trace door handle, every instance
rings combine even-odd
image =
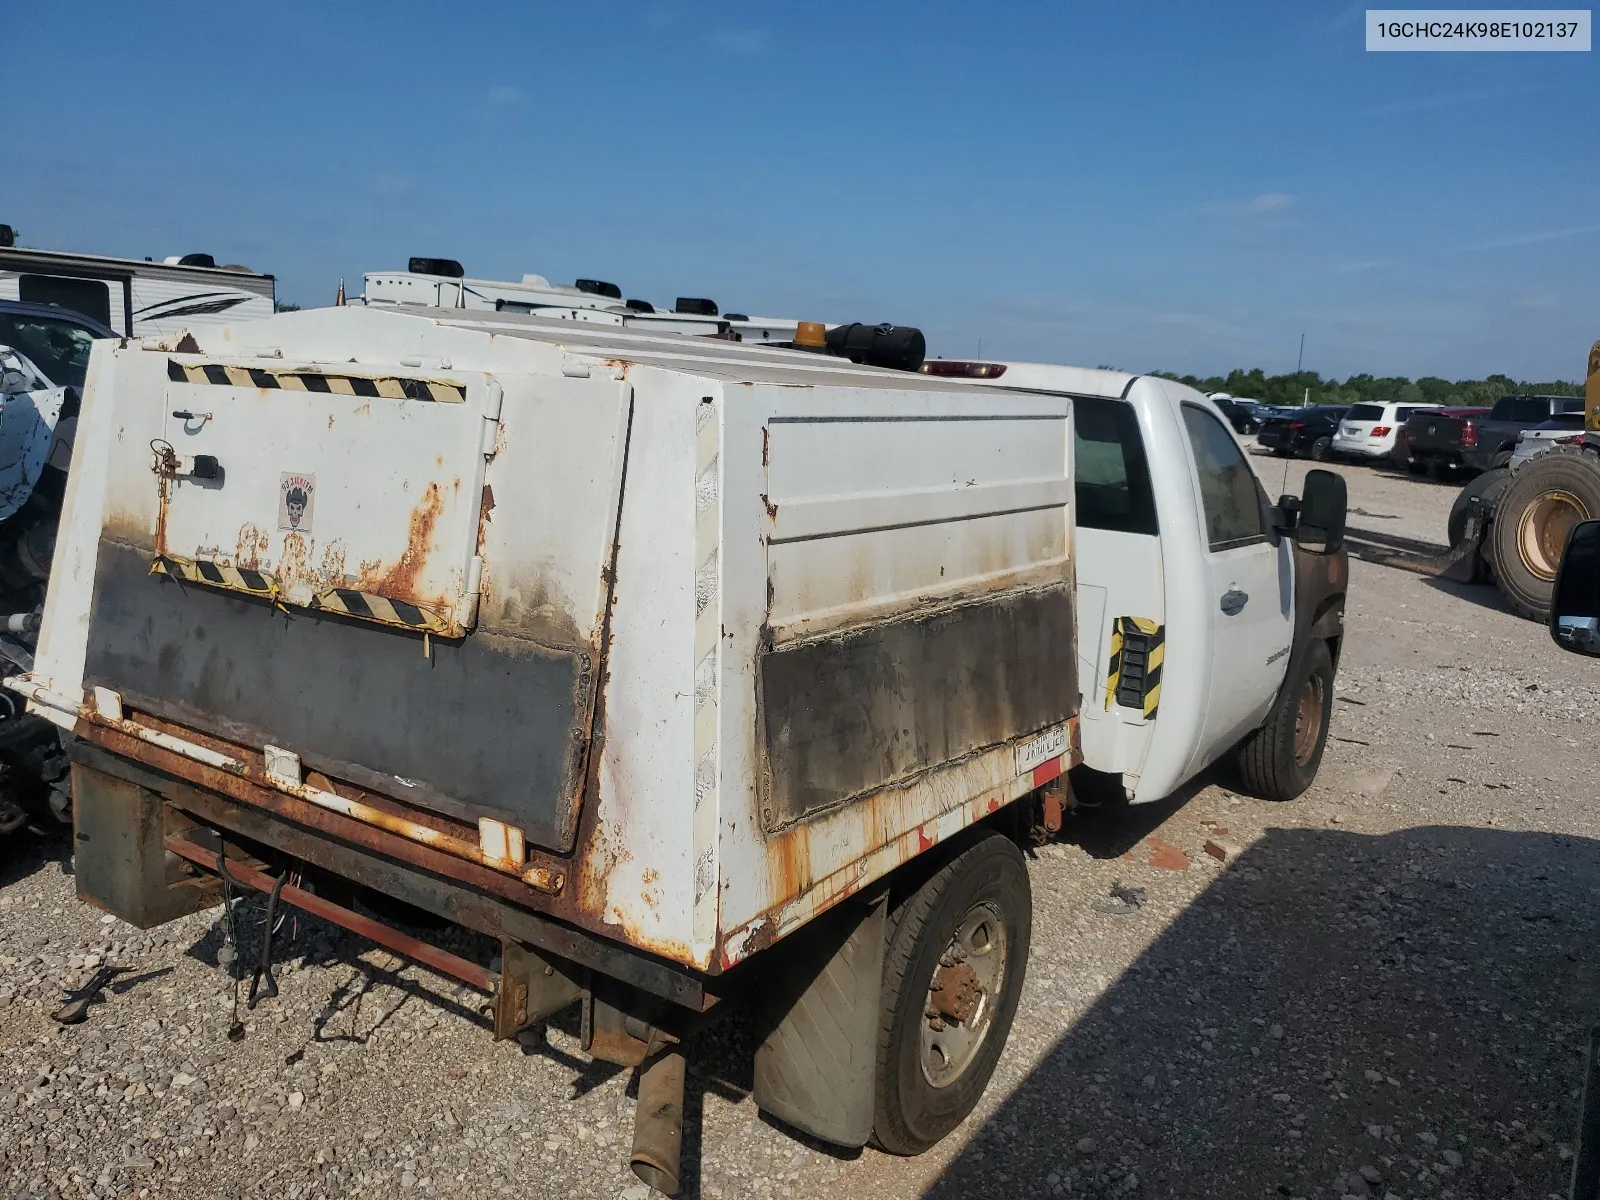
[[[1247,593],[1236,589],[1230,589],[1221,598],[1221,609],[1224,614],[1231,616],[1236,615],[1243,610],[1249,598]]]

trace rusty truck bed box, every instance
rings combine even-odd
[[[858,366],[822,356],[500,314],[352,307],[294,313],[195,337],[95,347],[35,672],[11,683],[42,713],[127,757],[146,758],[241,805],[312,805],[364,830],[362,841],[402,859],[444,854],[501,896],[702,970],[720,970],[1072,764],[1077,716],[1070,401]]]

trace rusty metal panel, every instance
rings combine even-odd
[[[155,552],[191,582],[267,595],[277,604],[326,609],[362,620],[458,635],[474,623],[479,568],[474,567],[486,444],[485,421],[497,421],[503,392],[498,382],[379,378],[268,368],[269,364],[185,364],[170,358],[161,437],[151,441],[153,456],[147,487],[160,495]],[[204,469],[188,465],[208,455]]]
[[[427,657],[414,639],[317,612],[280,613],[253,598],[150,574],[146,552],[104,540],[96,574],[85,680],[118,690],[129,703],[180,723],[246,744],[291,747],[311,766],[466,821],[487,815],[521,827],[530,843],[564,851],[572,846],[593,672],[586,654],[482,632],[459,642],[436,641]]]
[[[770,789],[762,812],[772,828],[908,779],[920,773],[1061,722],[1076,712],[1078,699],[1072,594],[1067,586],[997,596],[771,651],[761,658],[761,700]]]

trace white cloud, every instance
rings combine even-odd
[[[1263,215],[1284,212],[1296,203],[1293,196],[1283,193],[1274,192],[1258,195],[1245,204],[1243,210],[1246,215]]]
[[[1203,206],[1201,210],[1205,215],[1232,217],[1265,217],[1282,215],[1295,206],[1295,196],[1280,192],[1269,192],[1260,194],[1246,201],[1228,202],[1211,202]]]
[[[714,32],[711,37],[711,43],[717,49],[725,53],[737,55],[751,55],[760,53],[766,49],[767,35],[765,31],[757,29],[745,30],[730,30],[726,29]]]
[[[1533,232],[1452,247],[1448,252],[1455,253],[1511,248],[1565,239],[1600,232],[1600,223],[1561,229]]]
[[[371,177],[368,184],[376,193],[386,196],[399,196],[411,190],[412,180],[406,176],[389,173],[381,173]]]
[[[505,106],[521,103],[526,97],[522,88],[515,85],[498,85],[489,88],[486,93],[486,97],[491,104]]]

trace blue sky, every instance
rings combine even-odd
[[[735,5],[584,2],[577,4],[26,4],[6,12],[11,53],[53,65],[48,79],[10,76],[0,214],[29,245],[139,256],[201,250],[278,275],[280,298],[306,305],[330,302],[337,284],[422,254],[455,257],[480,278],[600,276],[659,304],[680,294],[713,296],[727,309],[834,321],[890,320],[924,327],[933,353],[1007,357],[1206,373],[1243,365],[1291,371],[1303,331],[1307,366],[1338,377],[1354,372],[1575,378],[1600,327],[1600,64],[1592,54],[1365,54],[1362,7],[1317,3],[1103,5],[902,3]]]

